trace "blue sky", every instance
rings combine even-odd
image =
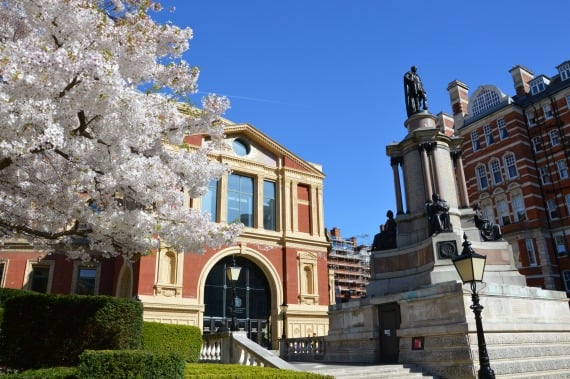
[[[570,13],[570,2],[563,0],[530,1],[439,1],[241,0],[171,0],[162,2],[165,7],[176,6],[173,13],[161,12],[158,19],[194,29],[194,36],[185,60],[200,68],[199,95],[210,93],[225,95],[231,100],[231,108],[224,116],[232,121],[249,123],[305,160],[321,164],[326,177],[324,184],[325,227],[340,227],[343,237],[357,236],[359,243],[369,243],[385,219],[386,210],[395,208],[392,173],[385,150],[387,144],[405,138],[405,110],[402,77],[415,64],[427,91],[430,113],[451,112],[446,85],[457,79],[468,85],[471,95],[480,85],[493,84],[509,95],[515,94],[509,70],[518,63],[538,75],[555,76],[557,65],[570,59],[568,21]]]

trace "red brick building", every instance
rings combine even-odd
[[[470,203],[478,202],[487,218],[501,225],[503,237],[511,243],[521,273],[526,276],[528,285],[550,289],[565,290],[570,295],[570,259],[568,255],[570,236],[570,140],[566,135],[570,135],[570,60],[557,65],[553,76],[537,75],[519,64],[509,71],[512,77],[514,90],[512,95],[507,95],[494,85],[482,85],[470,95],[466,84],[459,81],[452,81],[448,87],[451,103],[455,133],[463,138],[463,161]],[[440,115],[440,119],[447,125],[452,121],[448,115]]]
[[[246,226],[236,244],[203,253],[173,251],[166,241],[157,252],[132,262],[123,258],[99,260],[88,264],[66,260],[64,256],[35,249],[21,239],[7,239],[0,247],[0,286],[12,288],[24,288],[46,293],[104,295],[139,298],[143,303],[145,320],[200,326],[206,334],[228,324],[234,310],[240,328],[249,332],[250,338],[266,346],[275,347],[284,330],[288,337],[304,337],[308,335],[326,335],[328,331],[328,306],[334,297],[333,283],[327,265],[327,253],[329,246],[324,227],[323,194],[324,175],[320,166],[303,160],[250,125],[227,123],[225,130],[225,150],[211,157],[229,165],[233,171],[209,186],[208,193],[201,199],[187,199],[187,205],[210,213],[215,221],[223,223],[239,220]],[[224,271],[235,263],[242,268],[237,282],[231,282]],[[190,147],[205,143],[200,136],[185,140]],[[288,304],[286,318],[281,312],[281,304]],[[235,305],[231,293],[235,285]]]

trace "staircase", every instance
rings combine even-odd
[[[352,365],[315,363],[303,362],[289,362],[298,370],[331,376],[337,379],[352,379],[356,378],[383,379],[429,378],[438,378],[438,377],[425,374],[418,368],[412,365],[401,365],[397,364],[381,365],[376,364],[370,365]]]

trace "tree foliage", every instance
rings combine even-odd
[[[189,65],[181,55],[188,50],[193,31],[168,24],[158,24],[150,15],[161,10],[159,4],[144,0],[12,0],[0,3],[0,237],[25,237],[43,246],[60,247],[72,257],[87,259],[98,253],[108,256],[146,254],[162,239],[176,249],[189,251],[233,242],[240,230],[241,225],[222,225],[211,222],[208,216],[188,207],[188,199],[203,196],[210,180],[219,178],[228,168],[207,158],[209,153],[222,138],[223,128],[220,117],[229,105],[226,98],[210,95],[204,98],[200,109],[189,105],[182,106],[180,101],[197,90],[198,69]],[[212,142],[194,150],[183,144],[184,137],[193,134],[210,135]]]

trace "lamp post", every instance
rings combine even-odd
[[[239,278],[240,270],[241,272],[241,267],[236,265],[235,258],[234,256],[232,261],[232,266],[227,266],[226,271],[227,279],[231,282],[232,286],[232,320],[230,330],[233,331],[237,331],[238,329],[237,325],[236,310],[236,286],[235,288],[236,283]]]
[[[485,268],[486,256],[478,254],[472,249],[470,240],[469,242],[465,233],[464,237],[462,254],[452,259],[454,265],[463,283],[469,283],[471,288],[473,305],[470,306],[475,315],[480,367],[478,374],[478,379],[495,379],[495,374],[490,365],[490,361],[488,356],[484,334],[482,323],[481,313],[483,309],[479,302],[479,296],[477,292],[476,283],[482,281]]]
[[[285,303],[284,302],[281,306],[281,311],[283,323],[282,332],[282,340],[285,340],[286,338],[286,313],[288,309],[288,305]]]

